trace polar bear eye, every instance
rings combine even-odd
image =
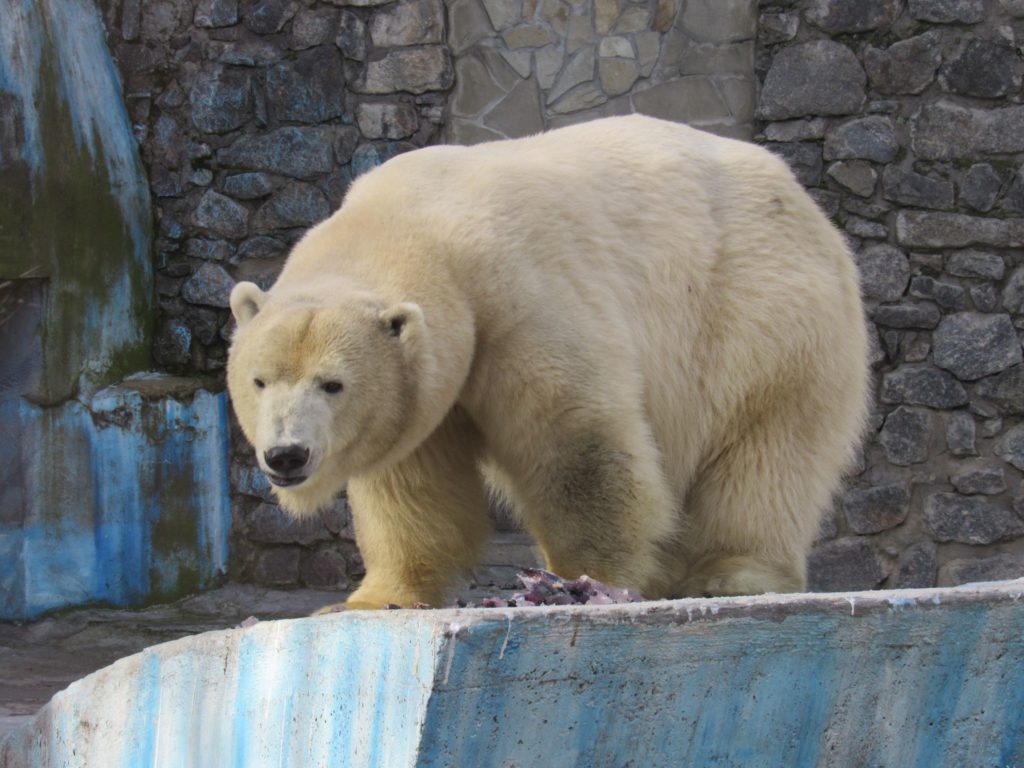
[[[328,394],[335,394],[339,392],[343,389],[342,383],[337,381],[328,381],[321,384],[321,389]]]
[[[266,387],[265,382],[261,379],[257,378],[253,380],[255,385],[258,389],[262,389]]]

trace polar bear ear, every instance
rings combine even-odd
[[[237,325],[241,327],[248,323],[259,311],[266,297],[265,293],[255,284],[251,282],[239,282],[233,288],[230,297],[230,306]]]
[[[425,322],[422,310],[417,304],[409,302],[401,302],[381,311],[378,316],[380,321],[389,335],[396,337],[406,343],[410,343],[421,337],[425,328]]]

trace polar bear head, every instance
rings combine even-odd
[[[268,477],[284,509],[297,516],[311,515],[334,499],[350,477],[367,472],[394,454],[408,430],[416,408],[419,355],[425,332],[423,313],[415,303],[386,304],[371,294],[342,288],[304,293],[264,292],[253,283],[241,282],[232,291],[230,305],[237,324],[227,366],[228,389],[242,429],[253,446],[259,466]]]

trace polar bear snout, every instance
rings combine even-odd
[[[290,444],[292,445],[275,446],[265,451],[263,457],[264,462],[269,471],[268,476],[272,483],[279,486],[289,486],[296,485],[306,479],[306,475],[301,473],[309,462],[310,452],[308,448],[300,444]]]

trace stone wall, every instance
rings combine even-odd
[[[857,255],[875,343],[876,402],[861,463],[812,557],[812,584],[817,589],[923,586],[1020,575],[1024,570],[1024,500],[1020,489],[1024,464],[1024,370],[1021,341],[1024,324],[1024,205],[1022,63],[1018,47],[1024,40],[1024,3],[1008,0],[801,0],[761,3],[757,47],[759,141],[786,158],[825,211],[844,229]]]
[[[520,136],[599,117],[637,112],[694,125],[718,134],[750,139],[755,95],[753,64],[756,5],[749,0],[586,0],[456,0],[451,3],[450,45],[455,59],[455,87],[450,98],[446,141],[462,144]]]
[[[289,247],[306,229],[336,210],[352,178],[395,154],[438,141],[453,73],[450,51],[444,43],[445,15],[441,0],[414,0],[386,3],[367,0],[98,0],[106,16],[109,44],[120,67],[129,114],[147,166],[157,219],[156,268],[158,315],[153,355],[160,368],[177,373],[222,373],[232,328],[227,298],[236,280],[252,280],[267,288],[276,277]],[[262,583],[344,588],[362,573],[344,501],[322,518],[299,525],[290,524],[273,502],[242,434],[235,427],[232,442],[233,515],[232,575]]]

